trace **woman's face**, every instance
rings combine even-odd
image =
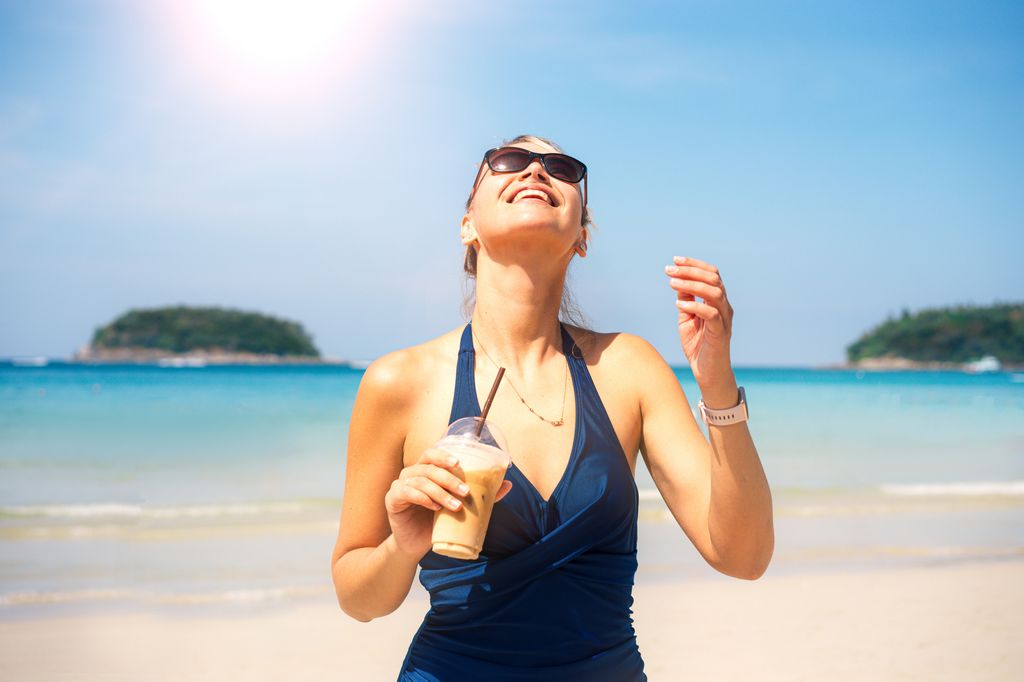
[[[470,209],[463,220],[463,241],[469,245],[475,238],[486,248],[496,248],[500,243],[516,242],[519,249],[535,247],[569,253],[580,239],[583,207],[580,185],[553,178],[538,159],[534,159],[530,165],[522,171],[496,174],[484,163]],[[555,151],[543,145],[525,142],[513,146],[541,153]]]

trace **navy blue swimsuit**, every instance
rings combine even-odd
[[[604,681],[629,682],[647,680],[632,624],[632,588],[636,569],[638,493],[629,465],[578,346],[562,325],[562,340],[576,396],[576,426],[571,454],[563,476],[546,502],[513,462],[507,475],[514,487],[496,504],[479,559],[468,562],[428,552],[420,562],[420,581],[429,592],[431,605],[409,648],[399,676],[399,681],[434,682],[456,680]],[[451,420],[481,414],[475,386],[475,357],[469,323],[461,339]]]

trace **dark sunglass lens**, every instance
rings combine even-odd
[[[488,160],[491,168],[496,172],[514,172],[522,170],[527,167],[530,159],[529,151],[520,149],[506,148],[497,150],[491,154]]]
[[[549,154],[546,159],[546,166],[549,172],[555,177],[564,181],[573,183],[578,182],[582,179],[583,171],[582,165],[575,159],[566,155],[554,154]]]

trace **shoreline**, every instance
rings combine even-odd
[[[813,366],[812,369],[830,369],[868,371],[959,371],[967,373],[978,374],[1024,371],[1024,364],[1003,363],[996,369],[986,369],[980,370],[974,369],[974,362],[962,362],[918,361],[900,357],[888,357],[884,358],[871,358],[851,363],[837,363]]]
[[[283,356],[248,354],[191,354],[150,355],[142,356],[126,354],[114,356],[92,357],[20,356],[0,357],[0,364],[18,367],[44,367],[52,364],[86,366],[114,366],[121,365],[151,367],[259,366],[331,366],[364,369],[370,364],[371,360],[353,360],[333,357],[319,358],[304,356]],[[817,365],[733,365],[736,370],[797,370],[863,372],[879,373],[912,371],[917,372],[955,372],[976,375],[1024,372],[1024,364],[1002,364],[998,370],[973,370],[971,363],[928,362],[914,361],[901,358],[868,359],[855,363],[829,363]],[[669,365],[675,370],[689,370],[688,365]]]
[[[635,585],[633,611],[638,643],[651,679],[748,679],[771,680],[814,679],[1014,679],[1024,664],[1024,651],[1016,645],[1024,634],[1024,588],[1019,579],[1024,561],[1004,561],[791,575],[766,574],[756,581],[698,578]],[[341,677],[348,679],[393,679],[429,604],[417,581],[411,595],[395,613],[363,624],[341,613],[329,589],[317,603],[228,615],[202,613],[182,616],[139,613],[121,613],[0,622],[0,670],[10,679],[61,680],[117,676],[137,680],[218,679],[272,680]]]
[[[230,351],[217,348],[195,350],[183,352],[171,352],[166,350],[137,347],[121,348],[102,348],[82,347],[71,356],[70,362],[93,364],[201,364],[337,364],[344,361],[334,358],[326,358],[314,355],[284,355],[273,353],[261,353]]]
[[[53,364],[88,366],[116,366],[120,365],[158,367],[251,366],[303,365],[314,366],[336,366],[364,369],[370,362],[329,357],[321,358],[306,356],[285,356],[250,354],[214,354],[190,353],[189,354],[115,355],[88,357],[74,356],[70,357],[20,356],[0,358],[0,363],[18,367],[42,367]]]

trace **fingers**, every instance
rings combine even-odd
[[[405,480],[396,479],[392,484],[385,498],[385,504],[389,512],[399,512],[413,505],[421,506],[434,511],[440,510],[442,507],[427,494]]]
[[[675,290],[681,295],[678,300],[690,300],[695,296],[712,301],[723,301],[725,297],[724,289],[718,286],[699,281],[688,280],[673,276],[669,281],[669,286]]]
[[[436,510],[443,506],[452,510],[459,510],[463,503],[454,495],[449,492],[427,475],[414,475],[401,480],[407,492],[417,499],[422,500],[421,496],[415,493],[424,494],[435,506],[430,507]]]
[[[669,277],[669,286],[677,291],[677,299],[681,301],[693,301],[697,296],[707,301],[722,302],[726,299],[725,287],[717,267],[700,260],[676,256],[673,260],[675,265],[665,266],[665,272]]]
[[[468,494],[468,488],[461,477],[450,471],[459,464],[458,458],[443,450],[435,448],[428,448],[421,456],[418,463],[405,468],[400,475],[400,478],[404,476],[426,476],[452,493],[461,496]]]
[[[722,280],[717,270],[714,271],[690,265],[677,265],[665,266],[665,273],[670,276],[680,276],[704,282],[716,286],[722,286]]]
[[[448,467],[458,467],[458,458],[444,451],[436,448],[428,448],[421,456],[417,463],[403,469],[393,483],[388,496],[394,504],[404,506],[415,504],[436,511],[444,507],[456,511],[462,508],[461,498],[469,494],[469,488],[462,479],[451,472]],[[512,489],[512,483],[504,479],[496,495],[495,501],[502,499]]]
[[[452,467],[457,466],[458,462],[457,458],[446,451],[438,448],[430,447],[423,452],[416,464],[432,464],[444,467]]]
[[[725,324],[720,311],[715,307],[706,303],[691,301],[677,301],[676,304],[680,311],[685,314],[695,315],[708,322],[720,323],[724,330]]]
[[[711,265],[707,268],[690,265],[691,259],[686,259],[687,266],[678,264],[665,267],[665,273],[674,279],[681,278],[685,281],[690,280],[701,282],[720,289],[724,292],[724,284],[718,270]]]
[[[717,267],[700,260],[688,257],[675,256],[672,261],[677,265],[683,265],[692,266],[709,271],[717,275],[718,271]]]
[[[718,268],[708,263],[692,258],[675,256],[673,260],[673,265],[665,267],[665,272],[669,277],[669,285],[677,294],[676,305],[681,315],[681,323],[697,318],[710,323],[715,327],[723,331],[729,330],[732,308],[727,298],[723,282]],[[698,297],[704,300],[697,301]]]
[[[397,500],[420,505],[436,511],[443,506],[457,511],[462,505],[460,498],[468,494],[469,488],[462,479],[455,475],[449,468],[458,466],[458,459],[443,450],[429,447],[420,457],[417,463],[404,468],[392,486]]]

